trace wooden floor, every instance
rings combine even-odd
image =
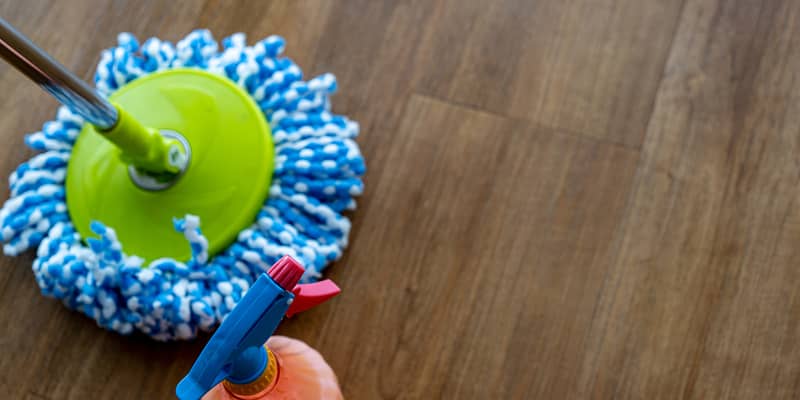
[[[100,50],[111,45],[119,30],[176,40],[196,27],[208,27],[219,37],[241,30],[254,40],[276,32],[287,38],[289,54],[311,75],[331,70],[340,79],[333,109],[362,123],[360,144],[368,160],[366,192],[354,214],[350,249],[328,272],[345,291],[337,300],[283,324],[279,332],[301,338],[320,350],[337,372],[347,399],[717,399],[800,399],[800,38],[800,2],[793,0],[467,0],[97,1],[2,0],[0,14],[82,76],[90,78]],[[104,332],[88,319],[39,294],[30,269],[32,254],[16,258],[0,257],[0,399],[168,399],[207,338],[193,343],[163,344]],[[32,154],[23,148],[23,133],[34,131],[55,113],[56,103],[6,65],[0,65],[0,176]]]

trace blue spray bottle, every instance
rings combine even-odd
[[[270,338],[285,314],[289,316],[312,307],[338,294],[340,290],[332,281],[328,280],[312,284],[296,285],[305,270],[293,259],[287,256],[280,260],[256,281],[214,334],[187,375],[177,386],[176,393],[180,400],[275,399],[341,399],[342,395],[333,371],[318,352],[298,340],[277,336]]]

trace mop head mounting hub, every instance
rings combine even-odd
[[[141,189],[149,191],[158,191],[166,189],[174,185],[183,175],[190,164],[191,155],[191,146],[184,136],[172,130],[161,129],[157,132],[163,137],[174,140],[177,146],[170,148],[170,152],[169,157],[174,165],[179,166],[179,170],[174,173],[168,172],[156,173],[136,166],[135,163],[129,163],[128,168],[128,173],[129,177],[134,184]],[[124,154],[120,154],[120,158],[127,163],[124,159]]]
[[[264,140],[262,155],[274,150],[274,158],[260,160],[273,170],[248,181],[228,176],[253,191],[263,184],[267,188],[253,217],[215,253],[217,215],[194,216],[195,203],[226,198],[219,187],[205,185],[205,192],[183,202],[156,201],[153,207],[173,207],[173,213],[140,233],[150,234],[153,227],[173,224],[178,241],[170,242],[185,252],[160,254],[128,249],[128,219],[114,223],[100,219],[86,225],[71,218],[73,201],[78,199],[72,181],[73,168],[86,160],[81,147],[88,144],[92,135],[83,135],[84,120],[62,106],[55,119],[25,139],[29,147],[42,152],[19,166],[9,177],[10,197],[0,210],[0,234],[6,255],[15,255],[32,248],[38,249],[32,269],[42,292],[96,320],[100,326],[125,334],[139,331],[157,340],[191,339],[201,330],[212,330],[231,311],[257,277],[284,255],[292,256],[306,268],[301,281],[314,282],[329,263],[339,258],[346,246],[350,223],[344,212],[355,208],[355,197],[363,192],[364,160],[354,140],[358,133],[358,124],[330,111],[330,96],[336,89],[336,79],[328,73],[305,81],[299,67],[282,55],[284,40],[274,35],[248,46],[242,33],[222,40],[222,49],[207,30],[198,30],[174,44],[153,37],[141,44],[130,34],[120,34],[117,46],[102,53],[95,78],[96,89],[105,96],[114,96],[133,115],[150,125],[147,114],[124,103],[122,94],[150,79],[188,68],[215,75],[249,95],[271,130],[272,147]],[[108,156],[105,161],[114,168],[90,167],[98,174],[120,174],[116,184],[127,184],[141,196],[164,196],[188,185],[196,167],[214,154],[197,146],[190,131],[180,126],[153,124],[154,128],[175,130],[189,140],[192,156],[185,174],[170,187],[157,192],[135,188],[121,159]],[[227,137],[243,134],[221,125],[216,132]],[[91,195],[103,196],[104,187],[98,186]]]

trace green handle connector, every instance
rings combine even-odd
[[[110,130],[97,130],[105,138],[117,146],[121,151],[121,160],[142,170],[155,174],[160,174],[164,173],[177,174],[186,166],[187,158],[182,146],[176,139],[164,137],[155,129],[146,127],[116,104],[114,106],[118,112],[118,121]]]

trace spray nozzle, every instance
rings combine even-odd
[[[246,383],[259,377],[266,367],[268,356],[263,345],[276,329],[284,315],[292,315],[310,308],[338,294],[340,290],[331,280],[310,284],[296,285],[305,270],[290,256],[284,256],[255,282],[217,330],[201,353],[187,376],[178,384],[176,391],[178,398],[183,400],[200,398],[225,378],[237,383]]]

